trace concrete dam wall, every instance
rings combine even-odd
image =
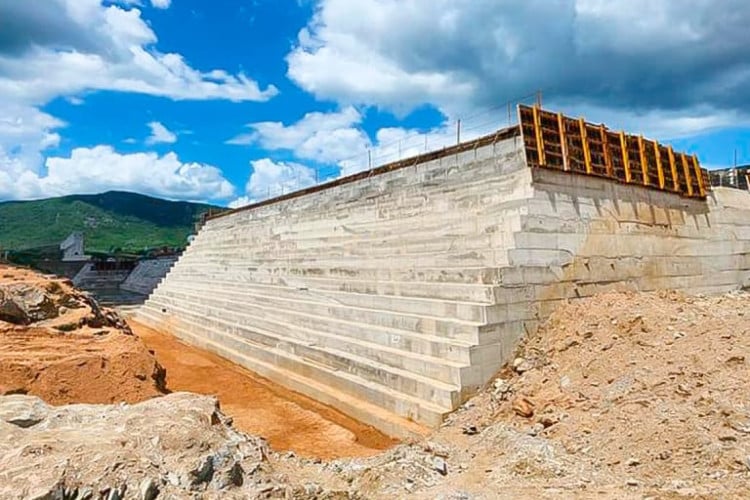
[[[542,147],[544,132],[530,141],[523,129],[523,125],[444,151],[229,213],[209,220],[134,319],[174,334],[192,344],[211,350],[268,378],[335,407],[394,436],[416,435],[440,424],[443,417],[488,381],[512,356],[520,338],[532,332],[562,302],[609,290],[679,289],[693,293],[726,291],[750,285],[750,193],[727,189],[709,190],[693,175],[694,189],[686,166],[681,190],[678,171],[665,178],[659,164],[659,190],[595,175],[596,155],[587,154],[587,173],[543,168],[527,149]],[[649,179],[645,166],[640,181]]]
[[[149,295],[158,285],[178,259],[172,255],[167,257],[161,257],[139,261],[134,269],[120,285],[120,289],[144,295]]]

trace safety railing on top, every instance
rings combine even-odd
[[[333,174],[329,167],[302,178],[291,179],[274,187],[270,187],[247,205],[220,213],[208,213],[200,223],[239,211],[243,211],[289,199],[401,168],[414,165],[465,151],[505,139],[518,134],[516,106],[520,103],[529,102],[541,103],[541,91],[514,99],[500,105],[465,116],[441,127],[424,133],[412,133],[389,141],[381,140],[376,147],[369,148],[363,153],[338,161]]]
[[[575,119],[534,106],[519,105],[518,112],[528,165],[608,178],[624,183],[644,186],[670,192],[693,198],[705,198],[711,187],[707,170],[701,168],[697,156],[675,152],[671,146],[665,146],[643,137],[609,130],[606,126],[589,123],[582,118]]]

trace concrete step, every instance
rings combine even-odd
[[[173,300],[158,298],[150,301],[145,306],[161,315],[174,314],[207,326],[233,324],[231,331],[260,344],[275,346],[285,342],[321,349],[328,353],[342,353],[341,357],[364,359],[369,360],[367,367],[373,362],[403,373],[407,372],[416,376],[418,380],[427,379],[449,385],[457,386],[461,383],[464,372],[468,373],[468,363],[461,363],[413,353],[405,353],[400,349],[386,347],[366,341],[339,336],[334,333],[311,329],[301,325],[270,320],[246,315],[230,314],[193,303],[188,303],[185,307]],[[357,366],[353,361],[349,360],[350,366]],[[373,381],[380,382],[380,377]]]
[[[385,259],[397,263],[401,261],[415,262],[435,260],[447,263],[456,262],[456,265],[468,263],[472,260],[493,259],[500,253],[515,248],[515,243],[509,239],[493,241],[491,235],[484,235],[481,244],[474,245],[445,242],[433,248],[420,244],[408,249],[406,245],[382,248],[370,245],[355,246],[351,245],[330,245],[317,251],[313,249],[307,250],[300,250],[293,248],[285,248],[277,245],[267,248],[254,244],[242,244],[199,248],[190,256],[190,260],[199,259],[219,260],[228,258],[241,259],[247,262],[271,263],[279,261],[279,255],[284,255],[284,261],[313,262],[334,258],[342,259]]]
[[[415,244],[420,243],[438,245],[441,240],[459,237],[469,243],[482,240],[482,236],[504,233],[510,234],[521,225],[521,218],[526,211],[525,207],[514,207],[513,209],[499,210],[491,216],[480,217],[473,213],[471,218],[463,217],[452,222],[444,220],[446,215],[433,216],[421,215],[401,220],[391,221],[383,219],[373,221],[366,226],[349,224],[340,221],[333,225],[329,220],[327,227],[316,229],[305,229],[304,225],[293,226],[286,230],[279,229],[277,225],[269,226],[260,226],[256,229],[244,227],[220,233],[201,235],[194,242],[192,248],[238,244],[251,246],[274,243],[281,246],[293,244],[302,248],[310,248],[321,247],[321,241],[331,245],[360,246],[375,245],[379,247],[390,248],[405,244]],[[432,221],[427,217],[436,217]],[[283,225],[284,221],[278,221]]]
[[[212,231],[200,234],[193,243],[194,245],[231,243],[243,240],[252,243],[273,240],[280,242],[298,242],[302,245],[309,245],[324,239],[330,239],[331,243],[348,244],[356,244],[363,240],[370,242],[386,244],[396,242],[404,238],[413,241],[433,241],[437,238],[453,235],[460,235],[471,238],[496,232],[501,229],[519,227],[521,223],[521,217],[529,211],[524,202],[515,200],[501,206],[494,206],[491,210],[483,212],[469,211],[470,219],[465,216],[467,212],[456,211],[448,212],[429,211],[409,213],[400,213],[398,219],[385,216],[359,217],[355,219],[337,219],[335,223],[329,220],[316,221],[307,219],[291,220],[285,216],[274,218],[275,224],[269,224],[270,221],[259,219],[241,227],[231,228],[220,231]]]
[[[270,380],[337,409],[394,437],[421,439],[430,432],[430,427],[436,427],[441,423],[445,412],[439,408],[417,399],[396,394],[345,373],[329,370],[287,353],[256,346],[245,340],[231,334],[206,331],[197,335],[184,330],[178,331],[174,324],[152,316],[145,310],[140,308],[132,320],[163,332],[172,333],[191,345],[213,352]]]
[[[413,243],[404,240],[386,244],[375,242],[361,241],[357,244],[320,241],[318,245],[301,245],[295,242],[280,242],[276,241],[248,242],[240,241],[207,246],[201,249],[196,249],[195,256],[221,256],[242,255],[250,259],[259,258],[266,258],[270,255],[278,256],[280,251],[293,258],[311,257],[316,258],[329,255],[337,255],[375,257],[392,256],[427,256],[436,254],[451,255],[460,255],[470,252],[484,252],[513,246],[514,242],[510,234],[497,232],[490,234],[484,234],[475,238],[446,237],[440,241],[418,241]]]
[[[379,256],[375,257],[346,255],[342,253],[338,255],[306,256],[292,256],[282,259],[272,255],[261,257],[257,256],[251,257],[245,254],[208,254],[199,258],[206,261],[222,262],[227,259],[243,258],[248,266],[259,267],[269,267],[277,265],[282,261],[285,265],[304,267],[333,267],[351,265],[355,262],[361,262],[364,268],[403,269],[425,267],[440,267],[455,268],[464,266],[473,268],[478,267],[502,267],[508,264],[508,251],[504,250],[489,250],[482,252],[471,251],[463,254],[458,253],[454,254],[407,255]]]
[[[460,403],[460,390],[456,387],[387,367],[374,361],[331,349],[323,349],[294,342],[290,339],[280,339],[270,336],[265,336],[256,331],[234,326],[220,320],[207,320],[198,316],[178,313],[162,314],[146,305],[143,311],[139,310],[135,315],[135,319],[146,318],[156,327],[169,326],[168,331],[180,336],[185,333],[195,337],[206,337],[210,340],[227,339],[238,348],[237,342],[246,349],[247,354],[262,361],[283,360],[280,366],[302,374],[297,366],[300,360],[305,361],[302,368],[313,366],[322,371],[346,376],[348,392],[357,395],[360,387],[364,386],[381,394],[380,399],[388,395],[387,409],[394,411],[399,407],[399,402],[410,402],[410,411],[399,415],[408,417],[415,413],[419,416],[420,410],[412,406],[426,407],[434,419],[438,414],[441,421],[443,415]]]
[[[172,306],[183,307],[187,304],[199,311],[211,316],[218,316],[245,325],[253,326],[262,322],[271,323],[264,328],[283,334],[283,329],[290,325],[303,327],[312,330],[314,334],[305,331],[304,340],[315,340],[314,335],[333,335],[337,340],[345,343],[351,340],[357,344],[364,343],[376,350],[383,349],[389,354],[408,357],[414,355],[416,364],[415,371],[419,373],[426,373],[430,368],[423,365],[427,362],[442,366],[447,363],[459,368],[471,362],[471,349],[474,344],[456,340],[366,324],[362,322],[348,321],[320,315],[316,313],[306,313],[294,308],[284,309],[278,307],[263,305],[229,296],[211,296],[195,291],[174,291],[170,290],[153,297],[151,301],[167,307]],[[394,366],[410,369],[402,359],[397,359]],[[440,380],[457,383],[459,378],[447,378]]]
[[[399,335],[416,335],[439,338],[445,341],[455,340],[459,343],[478,344],[481,336],[485,331],[484,325],[474,322],[405,313],[345,305],[332,301],[323,301],[319,299],[293,298],[267,294],[256,294],[245,291],[237,291],[208,288],[198,283],[170,281],[168,285],[162,288],[156,296],[168,295],[174,292],[178,293],[197,294],[203,297],[214,297],[235,301],[242,304],[251,303],[277,310],[294,311],[380,327],[397,331]]]
[[[483,235],[495,233],[520,226],[522,214],[526,213],[525,207],[515,202],[502,210],[498,209],[490,215],[485,215],[473,213],[471,218],[461,217],[462,211],[452,216],[444,213],[434,214],[415,214],[406,221],[380,218],[364,223],[357,224],[341,222],[333,224],[328,220],[326,226],[312,225],[304,222],[294,223],[280,219],[279,224],[259,226],[255,229],[246,227],[236,230],[203,235],[193,243],[199,245],[209,244],[216,245],[243,243],[251,245],[272,242],[283,244],[293,243],[304,248],[319,246],[322,241],[337,245],[350,245],[373,244],[392,246],[405,241],[415,243],[420,242],[435,243],[440,239],[459,235],[467,240],[478,239]]]
[[[214,273],[218,266],[223,272],[230,268],[260,275],[271,275],[297,277],[301,276],[322,277],[340,279],[360,279],[374,281],[385,281],[429,283],[483,284],[490,285],[500,283],[498,267],[479,266],[475,267],[442,267],[438,268],[421,266],[399,268],[391,267],[387,268],[370,265],[367,260],[362,260],[360,266],[351,261],[343,261],[335,265],[323,267],[312,263],[293,265],[281,260],[271,265],[256,266],[244,260],[226,257],[218,261],[207,261],[197,256],[181,261],[180,269],[193,268],[200,270],[210,269]]]
[[[329,301],[294,299],[269,295],[258,295],[243,291],[221,290],[221,287],[205,287],[191,283],[177,284],[171,281],[156,297],[177,293],[197,294],[202,297],[214,296],[241,304],[253,303],[278,311],[293,311],[353,322],[363,325],[381,326],[401,336],[425,335],[427,339],[436,338],[444,342],[458,341],[459,344],[473,345],[472,358],[480,346],[501,342],[508,333],[526,329],[526,323],[537,320],[536,310],[525,303],[514,306],[499,305],[488,308],[493,314],[504,318],[487,324],[451,319],[343,305],[337,302]],[[546,298],[575,297],[575,293],[569,290],[564,290],[557,296],[555,290],[549,290]]]
[[[386,295],[377,295],[327,290],[298,289],[271,285],[249,284],[241,284],[223,281],[220,277],[198,283],[204,288],[206,293],[221,288],[237,294],[248,292],[255,294],[321,302],[380,310],[388,310],[396,312],[449,319],[455,319],[483,324],[487,324],[487,310],[490,305],[472,302]],[[195,285],[195,280],[188,276],[183,280],[177,268],[165,285],[170,286],[178,284],[186,286]]]
[[[179,278],[193,280],[200,283],[221,275],[224,281],[245,286],[266,285],[313,290],[326,290],[379,295],[391,295],[395,296],[436,298],[446,300],[464,301],[489,304],[495,302],[495,287],[491,285],[417,282],[374,281],[351,278],[346,279],[302,276],[298,277],[286,277],[260,274],[253,272],[244,273],[240,267],[215,264],[211,267],[206,266],[199,270],[195,265],[179,270]],[[230,273],[225,272],[226,268],[233,269]]]
[[[351,265],[325,268],[317,267],[287,267],[283,261],[279,262],[275,266],[263,267],[248,266],[247,261],[223,259],[221,263],[215,262],[204,262],[199,258],[184,260],[181,272],[185,273],[186,267],[201,273],[213,273],[230,269],[241,273],[252,281],[257,276],[260,281],[269,277],[290,278],[322,278],[344,280],[354,279],[375,282],[393,282],[465,284],[495,285],[501,282],[501,269],[490,267],[464,268],[422,268],[400,269],[365,268],[356,267]]]
[[[505,202],[515,193],[519,179],[511,176],[486,176],[484,184],[476,180],[477,171],[467,171],[462,178],[444,179],[440,182],[431,184],[419,183],[415,186],[409,186],[410,177],[402,177],[403,185],[393,187],[393,191],[382,191],[375,201],[371,197],[356,199],[346,195],[346,208],[348,213],[355,212],[359,215],[369,213],[381,217],[394,209],[406,214],[410,211],[441,212],[449,213],[456,211],[480,210],[486,206],[492,206]],[[268,206],[254,211],[252,219],[248,214],[237,213],[236,217],[242,218],[244,224],[252,224],[269,217],[277,220],[283,217],[290,220],[302,219],[309,220],[323,220],[324,217],[316,215],[326,211],[328,200],[317,200],[316,211],[307,211],[303,209],[309,200],[297,199],[298,209],[294,211],[280,211],[274,207]],[[231,228],[234,221],[220,219],[211,223],[221,222],[221,227]]]

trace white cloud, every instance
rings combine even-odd
[[[168,9],[169,8],[171,4],[171,0],[151,0],[151,3],[154,8],[164,9]]]
[[[67,102],[75,106],[80,106],[84,104],[85,102],[83,99],[77,96],[69,96],[67,97],[66,98]]]
[[[298,121],[288,125],[278,122],[266,122],[252,123],[247,126],[251,131],[240,135],[226,142],[237,145],[255,145],[267,150],[290,152],[298,159],[313,162],[318,165],[336,165],[340,171],[340,175],[347,175],[419,154],[455,144],[457,140],[456,122],[448,119],[439,126],[427,131],[414,130],[397,127],[382,128],[376,132],[373,142],[362,127],[363,115],[353,107],[347,107],[341,110],[327,113],[315,112],[306,114]],[[496,112],[478,115],[462,124],[461,140],[468,140],[491,132],[502,126]],[[325,172],[318,175],[319,180],[330,177],[332,173],[328,167]]]
[[[160,122],[155,121],[148,123],[148,126],[151,130],[151,135],[146,139],[146,143],[151,145],[163,143],[168,144],[174,144],[177,140],[177,135],[168,129]]]
[[[363,120],[360,114],[354,107],[348,107],[343,110],[329,113],[313,112],[306,115],[296,123],[288,125],[278,122],[261,122],[249,124],[251,132],[240,135],[228,141],[227,144],[242,145],[257,145],[268,150],[284,150],[293,152],[297,158],[324,163],[336,163],[352,156],[364,154],[371,144],[365,132],[355,126]]]
[[[308,187],[315,184],[316,180],[315,170],[302,164],[291,162],[275,162],[267,158],[251,161],[252,172],[246,186],[246,194],[256,200],[283,194]]]
[[[222,199],[234,196],[234,188],[223,176],[219,169],[210,165],[181,162],[174,152],[160,156],[154,153],[119,154],[109,146],[98,146],[93,148],[75,148],[69,157],[52,157],[47,159],[41,172],[32,172],[21,166],[16,171],[19,175],[14,175],[14,159],[0,154],[0,199],[27,199],[74,194],[97,193],[113,189],[132,191],[163,197],[197,200]]]
[[[745,0],[724,0],[719,8],[714,0],[639,0],[619,2],[604,0],[390,0],[318,0],[315,16],[299,34],[297,44],[287,56],[289,77],[316,96],[346,104],[376,105],[400,112],[431,102],[451,117],[466,113],[468,109],[486,108],[543,89],[547,104],[595,108],[612,111],[614,117],[629,112],[635,117],[683,111],[697,118],[695,126],[718,121],[733,111],[747,123],[750,100],[750,54],[747,50],[747,27],[750,23],[750,4]]]
[[[179,53],[161,53],[156,47],[157,36],[136,7],[143,2],[131,0],[102,4],[101,0],[49,0],[41,10],[36,3],[0,0],[0,19],[4,20],[0,34],[0,126],[0,179],[6,182],[0,190],[0,198],[19,198],[19,193],[54,194],[61,190],[59,181],[43,175],[46,150],[60,142],[58,130],[65,124],[41,110],[41,106],[58,97],[63,97],[73,104],[82,104],[81,94],[100,90],[139,93],[179,100],[195,100],[266,101],[278,93],[273,85],[264,88],[242,73],[232,74],[220,69],[206,71],[192,67]],[[152,124],[152,142],[174,142],[173,134],[159,124]],[[166,8],[170,2],[153,0],[153,7]],[[186,197],[195,192],[190,183],[184,185]],[[85,179],[71,179],[86,186]],[[18,188],[16,192],[6,186]],[[92,174],[74,171],[87,176]]]
[[[245,188],[245,195],[239,197],[227,204],[231,208],[238,208],[255,202],[285,194],[315,185],[317,181],[315,169],[295,162],[276,162],[268,158],[264,158],[250,162],[252,171]]]
[[[241,196],[229,202],[227,205],[229,208],[234,209],[243,207],[249,205],[254,202],[250,197],[246,196]]]
[[[561,104],[557,107],[562,111],[572,116],[584,116],[590,121],[597,123],[605,123],[609,128],[617,130],[624,130],[631,133],[643,134],[652,139],[667,140],[690,137],[724,128],[750,124],[750,119],[746,110],[718,109],[705,105],[700,105],[678,110],[666,110],[654,109],[639,111],[620,109],[613,109],[602,106],[594,106],[586,104]]]
[[[62,121],[33,107],[13,104],[12,102],[0,102],[0,174],[4,174],[10,179],[20,178],[26,171],[33,175],[37,174],[42,166],[44,158],[42,152],[48,148],[57,146],[61,140],[57,130],[65,125]],[[6,180],[6,186],[14,183]]]
[[[189,66],[181,55],[173,53],[161,54],[138,45],[131,45],[119,48],[125,51],[118,60],[109,60],[98,54],[74,52],[61,52],[42,49],[33,49],[23,58],[10,59],[0,55],[0,89],[6,97],[18,101],[39,104],[61,95],[71,95],[87,90],[104,90],[139,93],[179,100],[198,100],[223,99],[237,102],[244,101],[265,101],[276,95],[277,91],[273,85],[261,91],[258,84],[242,74],[232,75],[220,70],[201,72]]]

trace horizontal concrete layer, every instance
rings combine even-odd
[[[360,400],[372,404],[409,420],[432,426],[438,425],[447,411],[433,403],[388,388],[341,369],[331,367],[319,362],[315,357],[307,357],[283,348],[257,344],[226,329],[210,327],[194,323],[189,319],[164,317],[146,308],[139,312],[137,320],[158,329],[178,332],[178,336],[184,340],[217,353],[241,364],[274,381],[288,385],[284,377],[293,372],[301,383],[299,387],[291,387],[305,393],[308,385],[323,384],[331,392],[343,392],[350,403],[342,407],[339,401],[332,402],[339,408],[345,411],[359,405]],[[376,414],[377,420],[373,421],[373,415],[359,415],[361,421],[374,425],[380,425],[380,414]],[[404,435],[402,430],[392,429],[392,435]],[[351,394],[359,394],[354,399]]]

